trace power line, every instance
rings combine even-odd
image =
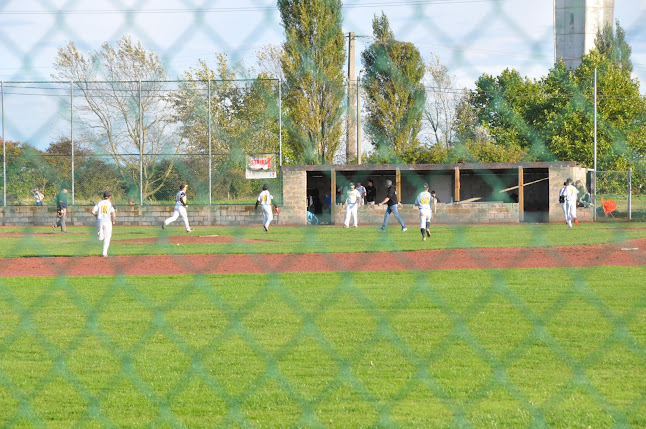
[[[130,9],[88,9],[66,10],[2,10],[2,15],[89,15],[122,14],[134,13],[141,14],[167,14],[186,13],[249,12],[278,10],[277,6],[239,6],[237,7],[192,8],[166,8],[140,9],[136,8]],[[498,3],[504,0],[405,0],[401,1],[392,1],[346,4],[342,6],[349,9],[392,6],[416,6],[421,5],[444,4],[448,5],[474,3]]]

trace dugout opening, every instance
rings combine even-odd
[[[366,185],[371,179],[376,190],[376,204],[384,200],[386,192],[385,181],[390,179],[396,188],[400,203],[411,206],[425,183],[429,184],[431,190],[435,190],[440,204],[472,204],[475,210],[486,210],[487,203],[499,203],[517,205],[518,221],[535,222],[544,222],[553,221],[551,201],[554,188],[562,175],[570,175],[582,168],[575,163],[529,163],[457,164],[393,165],[329,165],[307,166],[285,166],[290,170],[300,170],[306,173],[306,209],[316,216],[320,224],[335,224],[334,208],[338,204],[342,204],[350,182]]]

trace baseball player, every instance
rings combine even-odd
[[[116,211],[111,202],[111,191],[105,191],[103,195],[103,200],[96,204],[91,211],[92,215],[97,216],[97,232],[98,240],[103,241],[103,245],[102,256],[106,258],[112,234],[112,227],[115,223],[116,219]]]
[[[564,217],[566,224],[568,223],[568,215],[566,203],[566,192],[567,182],[564,182],[562,187],[559,192],[559,202],[561,205],[563,211]]]
[[[427,236],[430,237],[430,226],[432,214],[436,212],[437,202],[435,195],[435,191],[429,192],[429,186],[426,182],[423,187],[425,188],[416,198],[415,205],[419,207],[420,224],[420,228],[423,239],[426,242]]]
[[[261,208],[263,215],[263,228],[265,232],[269,232],[268,231],[269,226],[273,219],[272,204],[276,208],[276,212],[280,213],[279,209],[273,201],[273,197],[269,191],[267,183],[262,185],[262,192],[258,196],[254,209],[257,210],[259,204]]]
[[[354,228],[358,228],[358,221],[357,217],[358,209],[361,199],[361,195],[359,191],[355,187],[354,182],[349,184],[350,189],[346,192],[346,199],[344,204],[346,211],[346,215],[344,224],[344,228],[349,228],[349,224],[351,216],[353,216],[353,224]]]
[[[174,208],[173,216],[166,219],[162,224],[162,229],[166,229],[164,227],[176,220],[180,215],[184,222],[187,233],[193,232],[189,225],[186,208],[187,206],[187,200],[186,193],[188,186],[187,184],[180,184],[179,192],[176,195],[176,204]]]
[[[578,192],[576,188],[573,184],[573,180],[569,177],[566,182],[565,191],[566,218],[566,222],[571,229],[572,225],[572,221],[574,221],[574,225],[578,225],[576,210],[576,206],[577,196]]]

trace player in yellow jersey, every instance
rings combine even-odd
[[[437,200],[435,196],[435,191],[429,194],[429,186],[426,182],[424,185],[424,189],[418,196],[414,204],[419,207],[420,224],[420,228],[423,239],[424,242],[430,235],[429,227],[431,222],[432,214],[436,212],[437,204]]]

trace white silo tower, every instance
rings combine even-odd
[[[582,55],[589,52],[594,46],[594,42],[597,32],[608,24],[613,25],[614,17],[614,0],[553,0],[554,4],[554,55],[555,63],[561,57],[569,68],[575,68],[581,63]]]

